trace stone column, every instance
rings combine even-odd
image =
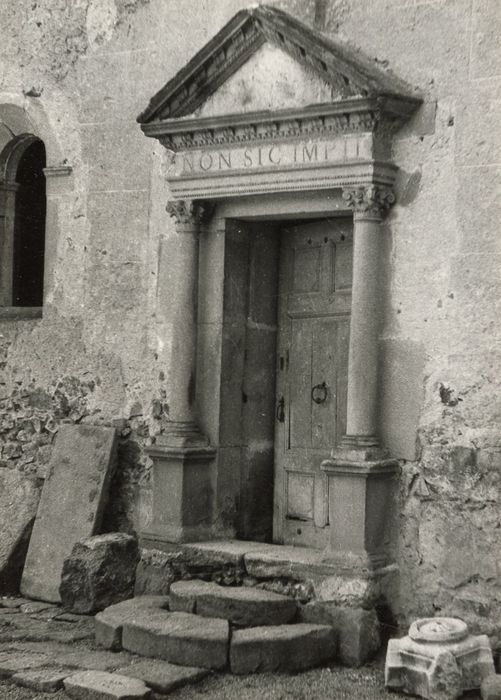
[[[195,398],[197,335],[198,251],[200,228],[207,219],[211,209],[210,205],[191,201],[172,201],[167,206],[167,211],[175,219],[176,231],[162,252],[166,257],[159,285],[163,289],[159,299],[165,314],[172,322],[172,347],[169,377],[169,424],[166,430],[147,451],[153,462],[153,521],[149,530],[142,533],[142,540],[146,546],[164,547],[168,543],[209,539],[212,511],[211,463],[216,453],[197,424]]]
[[[379,232],[380,224],[386,211],[394,200],[392,190],[371,185],[343,192],[343,197],[353,211],[354,229],[352,302],[350,322],[350,331],[348,375],[347,422],[346,435],[343,440],[343,444],[358,447],[378,446],[377,429],[378,351],[378,339],[380,323],[380,305],[378,283],[380,268],[378,263],[380,243]]]
[[[346,569],[376,569],[387,564],[391,559],[391,545],[394,514],[393,501],[397,461],[388,458],[387,453],[380,447],[377,434],[378,368],[378,340],[380,325],[380,305],[378,279],[380,275],[379,258],[379,228],[385,213],[394,200],[392,189],[370,185],[343,191],[343,196],[354,213],[353,277],[348,372],[347,433],[332,453],[332,458],[323,462],[322,467],[329,479],[329,517],[331,537],[326,557],[337,560]]]

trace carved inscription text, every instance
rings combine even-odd
[[[239,146],[232,148],[180,151],[173,154],[169,175],[177,177],[186,177],[237,171],[247,171],[278,168],[299,168],[335,162],[344,162],[348,160],[371,158],[370,140],[363,136],[351,136],[337,139],[323,140],[313,140],[289,143],[269,143],[258,145]]]

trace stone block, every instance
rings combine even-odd
[[[76,542],[93,534],[99,528],[115,461],[116,438],[115,429],[86,425],[62,425],[59,429],[31,538],[21,583],[21,590],[23,595],[51,602],[60,602],[59,588],[64,561],[69,555]]]
[[[90,670],[77,673],[64,679],[64,688],[67,695],[78,700],[143,700],[151,697],[151,692],[142,680],[111,673]]]
[[[134,621],[124,622],[122,634],[122,644],[124,649],[142,655],[166,660],[179,665],[218,669],[223,669],[227,665],[229,638],[229,623],[225,620],[204,618],[186,613],[178,612],[171,613],[159,610],[154,615],[143,613]]]
[[[145,659],[123,668],[117,669],[118,674],[135,678],[142,680],[151,688],[155,691],[161,694],[167,694],[177,689],[186,685],[195,683],[200,681],[208,675],[210,671],[206,669],[182,666],[171,664],[165,661],[156,659]]]
[[[94,619],[95,640],[97,645],[112,650],[118,650],[122,648],[122,632],[123,624],[128,621],[134,621],[142,611],[164,609],[168,608],[169,600],[166,596],[139,596],[114,605],[97,614]]]
[[[355,667],[362,665],[376,653],[381,645],[380,627],[376,611],[336,605],[332,603],[325,603],[315,601],[300,607],[299,618],[302,622],[330,625],[333,629],[338,639],[337,658],[342,664]]]
[[[90,614],[132,597],[134,592],[135,574],[139,558],[139,550],[137,540],[132,536],[125,533],[109,533],[88,538],[75,544],[70,556],[64,562],[59,592],[63,606],[71,612],[82,614]]]
[[[490,675],[483,679],[481,686],[481,696],[482,700],[501,700],[501,675]]]
[[[246,587],[227,587],[201,581],[181,581],[172,584],[170,594],[170,607],[172,611],[194,612],[198,615],[205,617],[225,619],[236,625],[245,626],[281,625],[290,622],[296,614],[297,608],[296,602],[292,599],[282,595],[261,589]]]
[[[474,636],[469,634],[466,623],[456,618],[437,617],[418,620],[411,625],[408,636],[401,639],[393,639],[389,641],[385,666],[385,684],[388,688],[434,700],[453,700],[461,696],[464,692],[480,688],[483,679],[495,673],[491,648],[486,635]]]
[[[27,551],[32,527],[36,514],[40,496],[41,480],[27,477],[21,473],[12,469],[0,468],[0,531],[2,535],[0,542],[0,593],[12,593],[18,591]]]
[[[262,672],[281,671],[296,672],[317,666],[334,658],[336,650],[336,642],[335,635],[331,627],[321,625],[299,624],[257,627],[240,630],[234,630],[231,641],[230,650],[230,665],[232,673],[243,674]]]
[[[63,685],[64,679],[73,674],[75,669],[69,668],[54,668],[48,668],[28,670],[22,671],[15,674],[11,677],[12,682],[17,685],[41,692],[49,693],[58,691]]]

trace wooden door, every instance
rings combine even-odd
[[[346,421],[347,372],[352,273],[352,219],[340,218],[286,227],[281,233],[279,296],[279,317],[276,394],[274,540],[282,543],[322,548],[328,542],[328,503],[327,480],[320,466],[344,433]]]

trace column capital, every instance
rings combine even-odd
[[[356,187],[343,189],[342,196],[354,213],[354,218],[360,220],[370,220],[381,221],[390,207],[395,201],[395,196],[393,190],[389,187],[385,187],[371,184]]]
[[[208,223],[213,213],[215,206],[212,202],[189,200],[172,200],[167,203],[166,210],[176,221],[176,225],[190,225],[198,229],[199,226]]]

